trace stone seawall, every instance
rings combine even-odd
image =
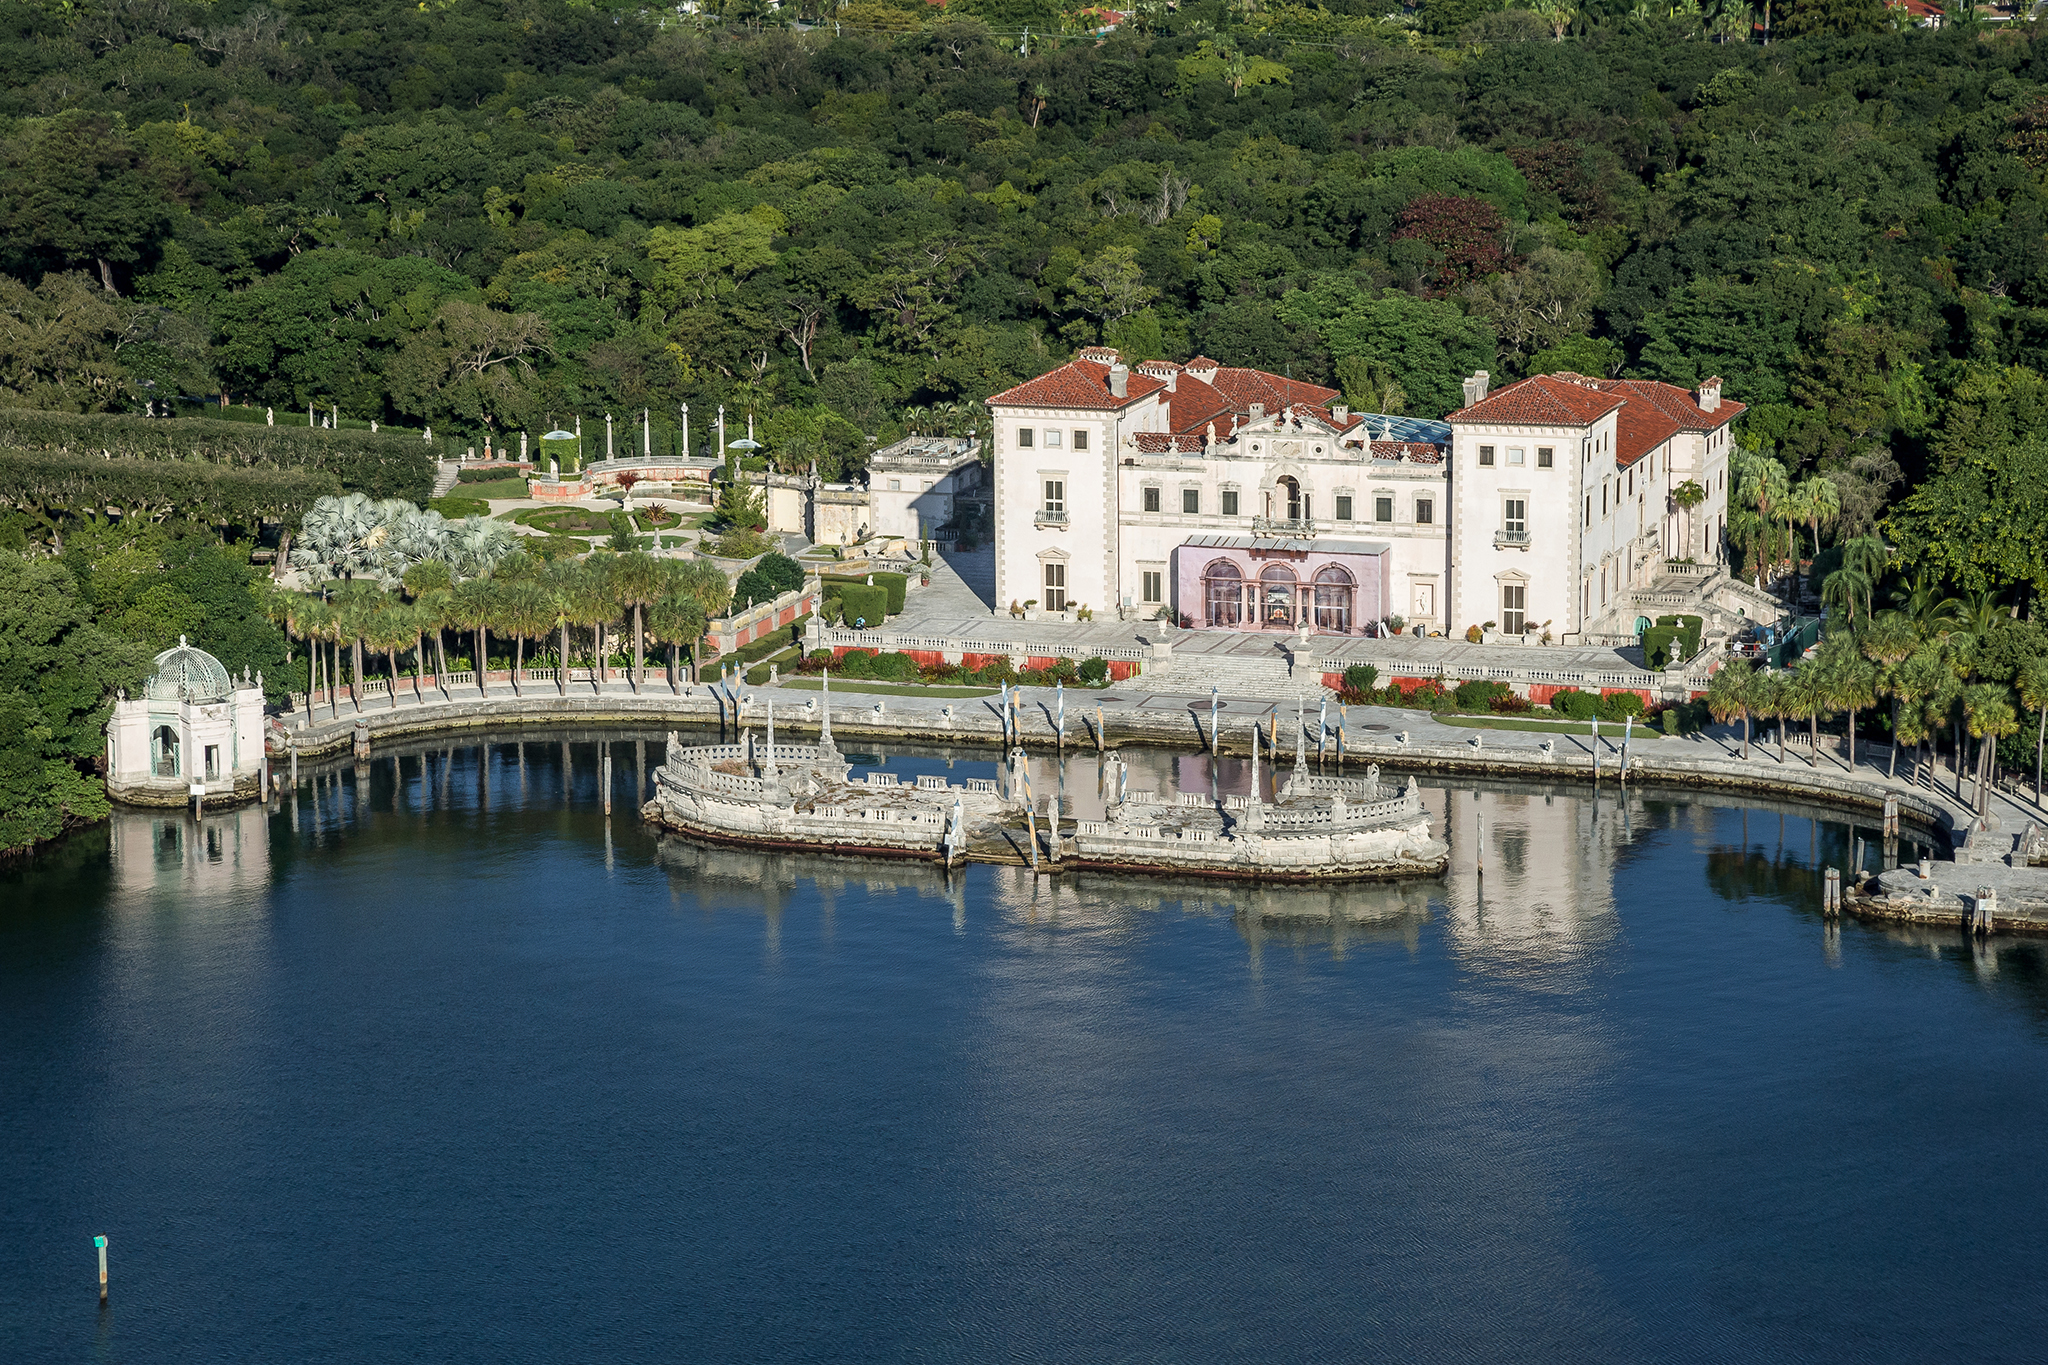
[[[687,697],[668,693],[473,698],[316,718],[286,732],[301,757],[347,751],[357,723],[367,728],[373,748],[381,740],[529,725],[719,726],[732,724],[733,707],[700,685]],[[1887,795],[1898,796],[1902,817],[1948,838],[1953,830],[1950,808],[1937,793],[1849,773],[1826,757],[1818,767],[1743,762],[1707,739],[1637,738],[1632,746],[1629,779],[1685,788],[1791,798],[1846,812],[1881,812]],[[1401,772],[1548,779],[1592,784],[1596,764],[1583,736],[1560,735],[1554,752],[1486,744],[1488,732],[1476,730],[1480,743],[1401,743],[1390,734],[1346,742],[1346,765],[1376,763]],[[929,699],[898,707],[896,697],[851,699],[843,693],[832,697],[832,729],[839,739],[1002,745],[1003,729],[994,699],[966,699],[934,716]],[[1084,692],[1070,695],[1066,748],[1075,751],[1139,744],[1192,750],[1209,748],[1207,708],[1105,712],[1101,737]],[[1059,746],[1049,698],[1033,697],[1021,711],[1017,741],[1039,753]],[[778,735],[816,735],[820,712],[778,692],[775,719]],[[1257,718],[1223,716],[1216,748],[1225,755],[1250,755]],[[1291,718],[1278,726],[1278,761],[1290,765],[1295,747]],[[765,727],[766,703],[758,696],[741,714],[748,729]],[[1603,784],[1618,777],[1619,753],[1607,752],[1598,761]],[[1314,761],[1314,712],[1309,712],[1306,750]],[[1263,727],[1257,747],[1263,759],[1273,754]],[[1334,735],[1323,753],[1326,763],[1335,759]]]

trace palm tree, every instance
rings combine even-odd
[[[452,588],[441,587],[428,589],[420,593],[414,603],[415,623],[422,633],[422,641],[427,633],[431,633],[435,647],[435,659],[437,687],[445,699],[447,695],[447,664],[444,630],[450,623]]]
[[[1810,764],[1817,767],[1819,750],[1818,723],[1820,716],[1832,709],[1832,686],[1826,670],[1817,658],[1793,670],[1786,684],[1788,715],[1808,717],[1810,725],[1811,754]]]
[[[447,618],[452,624],[473,632],[475,645],[474,662],[480,696],[487,696],[487,667],[486,640],[487,632],[495,617],[495,586],[487,579],[471,578],[457,585],[451,592],[448,604]]]
[[[707,620],[701,607],[690,597],[678,594],[665,594],[655,599],[647,611],[647,631],[655,639],[669,646],[669,677],[672,693],[679,688],[678,648],[685,645],[690,646],[694,678],[695,647],[705,631]]]
[[[1685,529],[1685,559],[1691,560],[1695,557],[1694,542],[1694,510],[1705,501],[1708,495],[1706,489],[1695,480],[1687,479],[1671,491],[1672,502],[1684,513]]]
[[[416,639],[418,634],[411,608],[387,598],[369,614],[363,628],[363,635],[372,651],[385,655],[390,681],[390,705],[394,710],[398,707],[397,654]]]
[[[1958,599],[1946,594],[1939,579],[1923,568],[1910,583],[1894,593],[1893,600],[1922,636],[1935,637],[1955,628],[1964,604]]]
[[[527,640],[543,638],[552,630],[556,619],[556,609],[552,594],[540,582],[528,579],[498,585],[497,602],[499,623],[502,630],[513,637],[515,649],[512,677],[516,696],[520,695],[524,645]]]
[[[2042,804],[2042,775],[2044,746],[2048,746],[2048,658],[2036,657],[2027,661],[2022,667],[2016,680],[2021,705],[2038,713],[2036,762],[2034,784],[2036,806]]]
[[[637,695],[644,680],[644,609],[660,595],[663,583],[661,563],[648,553],[637,551],[617,556],[606,568],[616,601],[631,609],[633,637],[633,690]]]
[[[1891,551],[1878,536],[1864,535],[1843,543],[1843,568],[1856,576],[1863,586],[1862,614],[1867,620],[1874,612],[1874,590],[1887,571]]]
[[[581,570],[578,561],[563,561],[551,566],[543,583],[548,596],[551,626],[558,636],[558,664],[557,669],[558,695],[566,696],[569,677],[569,627],[574,620],[573,599],[575,578]]]
[[[1999,683],[1975,684],[1964,689],[1962,701],[1969,736],[1978,740],[1974,779],[1976,786],[1973,802],[1968,806],[1974,813],[1981,816],[1988,805],[1988,789],[1994,767],[1997,738],[2017,732],[2018,723],[2007,689]],[[1959,758],[1959,800],[1961,763]]]
[[[333,613],[326,602],[316,596],[302,595],[302,600],[292,607],[295,629],[306,645],[309,657],[309,711],[312,705],[311,696],[321,690],[325,669],[325,652],[322,645],[331,626]]]
[[[1705,698],[1710,713],[1719,723],[1729,723],[1739,716],[1743,727],[1741,757],[1748,760],[1751,735],[1751,704],[1758,674],[1747,660],[1738,659],[1729,663],[1714,674],[1709,683]]]
[[[1824,475],[1815,474],[1802,479],[1793,492],[1798,511],[1798,518],[1806,523],[1811,532],[1814,558],[1818,558],[1820,552],[1819,531],[1823,526],[1832,526],[1841,512],[1840,490],[1833,480]]]
[[[593,640],[593,692],[601,694],[605,673],[604,625],[615,617],[619,607],[602,560],[593,558],[583,562],[570,584],[565,605],[574,624],[590,628]]]
[[[1745,493],[1758,514],[1767,534],[1769,525],[1783,516],[1781,506],[1789,493],[1789,483],[1784,466],[1770,456],[1756,455],[1744,462]]]
[[[1922,643],[1912,654],[1887,670],[1887,689],[1893,698],[1894,754],[1893,776],[1895,773],[1896,749],[1910,734],[1915,747],[1916,769],[1920,750],[1931,733],[1928,712],[1929,703],[1953,683],[1946,665],[1933,643]]]
[[[1875,706],[1877,701],[1878,667],[1846,648],[1828,670],[1832,708],[1844,712],[1847,718],[1846,742],[1848,765],[1852,772],[1857,763],[1856,742],[1856,718],[1861,709]]]
[[[360,713],[362,705],[359,689],[363,679],[364,636],[376,611],[384,603],[385,595],[368,580],[349,582],[333,599],[340,639],[349,640],[351,649],[350,691],[355,709]]]
[[[1892,698],[1891,723],[1894,737],[1889,775],[1895,773],[1897,744],[1896,736],[1899,713],[1899,699],[1895,686],[1898,666],[1911,656],[1918,642],[1910,624],[1897,613],[1888,612],[1883,617],[1873,620],[1857,638],[1862,654],[1877,668],[1874,684],[1879,694]]]
[[[1784,721],[1793,710],[1788,688],[1789,678],[1784,674],[1761,670],[1753,681],[1751,706],[1757,714],[1771,718],[1775,721],[1779,763],[1786,762]]]

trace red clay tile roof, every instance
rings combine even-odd
[[[1317,409],[1342,396],[1339,390],[1291,380],[1259,370],[1233,367],[1219,369],[1211,382],[1239,411],[1244,411],[1253,403],[1261,403],[1268,413],[1275,413],[1294,403]]]
[[[1554,375],[1537,375],[1506,386],[1477,403],[1448,414],[1445,421],[1534,426],[1587,426],[1622,404],[1622,396],[1603,393],[1592,385],[1597,382]]]
[[[1181,433],[1204,431],[1210,422],[1216,422],[1218,439],[1228,435],[1236,426],[1231,405],[1224,395],[1211,385],[1183,375],[1177,384],[1175,391],[1165,396],[1168,412],[1168,426],[1171,431]]]
[[[1680,422],[1652,402],[1632,399],[1625,402],[1616,419],[1615,461],[1617,468],[1627,468],[1678,433],[1682,428]]]
[[[1108,389],[1109,364],[1078,358],[1037,378],[985,400],[990,405],[1067,408],[1114,411],[1165,388],[1164,381],[1135,372],[1129,372],[1125,399],[1113,398]]]
[[[1746,410],[1746,405],[1724,397],[1715,411],[1710,413],[1698,406],[1694,393],[1674,385],[1657,381],[1633,380],[1601,380],[1596,382],[1604,392],[1619,393],[1634,402],[1640,400],[1654,406],[1673,420],[1682,430],[1711,431],[1729,422]]]
[[[1375,460],[1413,463],[1418,464],[1437,464],[1443,462],[1445,455],[1444,447],[1429,443],[1393,441],[1389,442],[1373,441],[1370,445],[1371,458]]]
[[[1201,453],[1205,447],[1205,438],[1201,433],[1183,434],[1173,434],[1154,432],[1134,433],[1131,439],[1137,450],[1146,453],[1166,453],[1170,451],[1195,454]]]

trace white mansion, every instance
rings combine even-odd
[[[1635,617],[1621,591],[1648,583],[1669,559],[1719,559],[1725,527],[1730,426],[1744,406],[1721,399],[1718,379],[1689,392],[1666,384],[1557,374],[1532,377],[1490,394],[1484,371],[1465,381],[1466,405],[1440,422],[1351,412],[1334,390],[1205,359],[1126,365],[1114,349],[1086,348],[1075,361],[987,400],[993,418],[996,610],[1114,611],[1131,618],[1166,615],[1191,627],[1353,633],[1392,616],[1443,633],[1493,623],[1500,633],[1573,640],[1591,632],[1630,630]],[[1706,493],[1689,511],[1672,494],[1690,480]]]

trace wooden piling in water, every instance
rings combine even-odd
[[[107,1306],[109,1295],[109,1283],[107,1250],[108,1240],[106,1236],[102,1235],[94,1237],[94,1244],[97,1250],[99,1277],[99,1300],[102,1307]]]
[[[1839,915],[1842,907],[1842,891],[1840,870],[1831,866],[1824,871],[1823,906],[1824,915],[1831,918]]]

